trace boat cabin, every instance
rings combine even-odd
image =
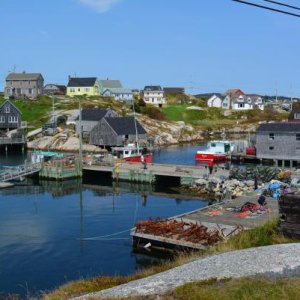
[[[207,146],[208,150],[214,153],[218,153],[222,154],[224,153],[228,153],[232,151],[231,147],[231,143],[227,141],[212,141],[207,144]]]
[[[118,158],[119,159],[124,159],[128,157],[138,156],[142,155],[142,149],[139,148],[139,149],[133,144],[128,144],[127,146],[121,147],[116,147],[112,148],[112,154],[113,156]]]

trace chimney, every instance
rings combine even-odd
[[[68,79],[70,82],[71,76],[71,75],[68,75]]]

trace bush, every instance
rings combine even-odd
[[[157,107],[153,106],[146,106],[142,108],[141,107],[141,112],[146,115],[153,119],[159,120],[163,121],[167,119],[165,114],[158,109]]]

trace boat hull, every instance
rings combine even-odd
[[[195,160],[198,161],[207,161],[220,162],[224,162],[228,160],[228,155],[226,154],[222,154],[204,153],[196,153],[195,156]]]
[[[141,157],[141,155],[135,155],[137,156],[132,156],[124,158],[125,160],[125,161],[133,163],[140,163],[142,162]],[[147,163],[152,163],[153,161],[153,155],[151,154],[143,154],[144,160]]]

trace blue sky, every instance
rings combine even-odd
[[[141,88],[145,85],[158,84],[165,86],[183,86],[191,93],[200,93],[216,91],[222,92],[229,88],[240,88],[249,93],[275,94],[276,85],[279,93],[294,96],[300,96],[300,64],[299,57],[300,35],[300,18],[291,17],[246,6],[227,0],[0,0],[1,18],[1,48],[0,71],[1,80],[0,89],[3,89],[5,76],[16,67],[15,71],[42,72],[46,83],[58,83],[67,84],[67,75],[88,76],[95,76],[102,78],[120,79],[126,87]],[[285,2],[294,5],[300,4],[298,0],[285,0]],[[252,0],[262,4],[262,0]]]

